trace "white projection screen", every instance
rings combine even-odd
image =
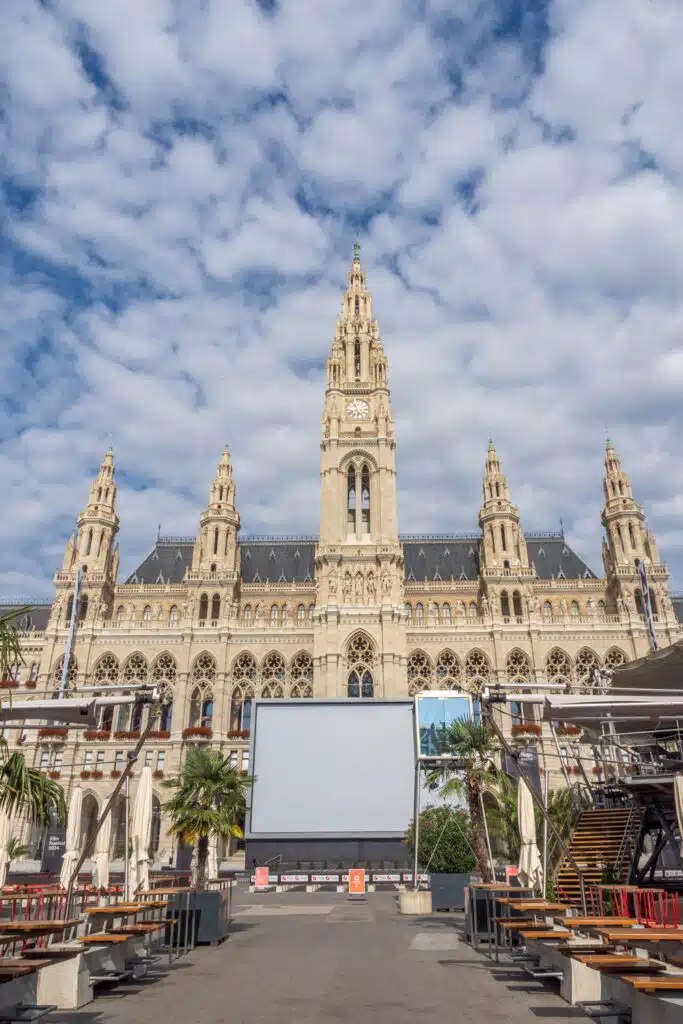
[[[326,700],[302,699],[255,701],[252,718],[250,766],[255,779],[251,793],[247,827],[247,839],[315,837],[388,837],[403,836],[413,816],[415,768],[415,735],[414,706],[412,700]]]

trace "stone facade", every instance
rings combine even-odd
[[[19,677],[20,696],[52,694],[61,677],[77,567],[86,569],[68,678],[71,686],[156,681],[172,696],[172,708],[159,723],[145,756],[154,769],[159,803],[162,777],[176,771],[189,743],[212,742],[246,771],[251,698],[256,697],[392,697],[432,690],[502,684],[520,698],[500,714],[505,729],[534,722],[535,710],[523,697],[549,684],[588,689],[604,684],[610,668],[649,652],[638,562],[646,564],[658,640],[663,647],[681,636],[675,606],[668,594],[668,574],[611,442],[605,450],[604,575],[596,576],[569,548],[561,532],[525,536],[494,444],[488,445],[477,534],[402,537],[397,530],[395,432],[386,360],[357,246],[327,368],[322,424],[321,517],[319,537],[239,537],[240,519],[229,449],[224,449],[195,538],[158,538],[151,554],[125,582],[119,582],[114,454],[108,450],[55,579],[55,603],[35,609],[22,625],[25,662]],[[15,733],[9,744],[21,743],[30,761],[60,776],[67,790],[78,780],[87,792],[85,819],[102,806],[147,711],[129,710],[105,717],[95,734],[70,731],[66,737]],[[161,822],[159,856],[165,863],[172,853]],[[560,767],[547,739],[541,743],[555,776]],[[122,845],[120,812],[112,840],[115,850]]]

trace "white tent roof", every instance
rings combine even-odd
[[[135,700],[135,696],[114,696],[110,698],[70,698],[35,700],[13,700],[0,704],[0,722],[24,721],[37,720],[61,723],[88,728],[96,728],[100,708],[105,705],[120,704],[132,704]]]
[[[683,690],[680,698],[661,696],[635,695],[631,696],[597,695],[547,695],[544,703],[543,716],[546,721],[561,721],[591,727],[610,720],[619,726],[622,732],[627,728],[645,728],[654,727],[663,720],[673,721],[677,719],[683,720]]]

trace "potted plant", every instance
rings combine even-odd
[[[122,774],[121,770],[116,769],[112,769],[110,773],[111,778],[115,779],[120,778]]]
[[[211,728],[207,726],[192,726],[184,729],[182,733],[182,739],[196,739],[209,740],[213,737],[213,732]]]
[[[91,778],[92,771],[88,770],[82,770],[80,773],[80,778],[84,780],[87,780]]]
[[[171,734],[169,729],[158,729],[156,730],[150,730],[147,736],[148,739],[157,740],[163,740],[170,739]]]
[[[97,780],[101,779],[103,778],[103,774],[102,770],[98,769],[94,769],[91,774],[92,779]]]
[[[152,774],[153,774],[153,778],[160,779],[164,777],[164,771],[160,769],[156,769]]]
[[[109,741],[111,734],[110,730],[103,729],[99,729],[97,730],[85,730],[84,735],[84,739],[88,741]]]
[[[251,784],[251,779],[242,775],[220,751],[201,746],[189,748],[179,776],[163,783],[173,794],[163,807],[172,820],[167,833],[177,836],[184,845],[197,846],[197,860],[194,901],[197,925],[196,941],[214,944],[222,940],[227,933],[227,890],[206,890],[210,839],[226,838],[243,835],[238,823],[245,810],[247,793]]]
[[[428,807],[420,816],[418,862],[424,868],[429,868],[433,910],[462,908],[465,904],[465,889],[476,866],[476,858],[473,852],[473,838],[469,815],[463,810],[448,806]],[[415,852],[415,825],[412,821],[405,842]]]
[[[25,681],[25,687],[29,689],[36,689],[37,687],[37,680],[33,680],[29,679]]]

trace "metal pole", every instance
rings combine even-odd
[[[420,762],[417,758],[415,769],[414,815],[415,827],[415,844],[413,864],[413,890],[417,891],[418,887],[419,837],[420,794]]]
[[[543,830],[543,883],[544,887],[543,894],[547,899],[548,891],[548,820],[547,816],[548,812],[548,795],[549,773],[547,768],[543,768],[543,799],[545,811]]]
[[[68,675],[79,609],[81,584],[82,582],[82,567],[79,566],[77,570],[73,598],[72,612],[67,639],[61,679],[59,689],[59,697],[63,698],[66,694],[68,679]]]
[[[124,802],[125,806],[125,821],[124,832],[125,836],[124,843],[125,850],[124,855],[124,902],[129,902],[129,886],[130,882],[129,875],[130,865],[129,844],[130,840],[129,833],[129,801],[130,797],[129,782],[129,773],[126,777]]]
[[[571,788],[571,784],[565,762],[560,749],[555,727],[553,722],[550,722],[550,728],[557,754],[567,787],[567,788]]]

